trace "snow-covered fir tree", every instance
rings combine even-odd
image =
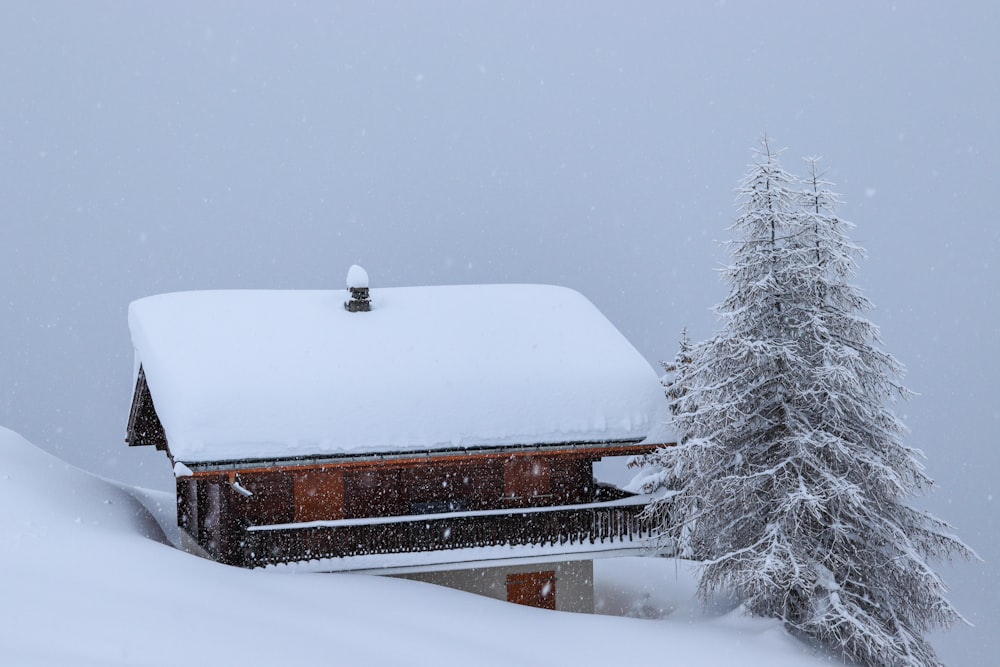
[[[687,328],[683,328],[678,350],[672,362],[660,361],[664,374],[661,379],[671,412],[675,417],[680,407],[680,400],[688,383],[686,373],[691,369],[691,344]],[[662,467],[662,452],[657,451],[650,454],[633,457],[629,462],[628,466],[642,469],[632,484],[650,491],[673,493],[672,489],[678,488],[682,483],[673,469]],[[666,526],[671,523],[669,503],[661,501],[649,504],[645,511],[644,519],[650,524],[656,526]],[[680,550],[669,549],[674,555],[685,558],[695,557],[686,538],[690,522],[680,527],[686,533],[680,543]],[[682,435],[678,443],[684,445],[687,439]],[[669,548],[677,546],[676,542],[670,538]]]
[[[647,490],[667,490],[647,511],[647,517],[662,526],[662,538],[679,551],[702,561],[700,592],[706,599],[719,588],[736,594],[751,614],[780,618],[791,630],[816,639],[867,665],[923,666],[940,664],[924,633],[962,620],[945,596],[945,585],[927,562],[956,555],[975,557],[943,521],[907,505],[908,498],[932,485],[918,459],[923,454],[904,445],[905,427],[888,406],[910,394],[901,383],[903,367],[881,348],[880,332],[863,314],[873,306],[851,281],[860,249],[847,239],[850,224],[836,217],[837,200],[810,161],[808,178],[802,183],[784,171],[765,138],[739,188],[740,214],[732,228],[731,265],[722,272],[730,294],[715,308],[723,326],[714,336],[693,346],[672,385],[673,421],[680,442],[646,459],[656,467],[646,478]]]
[[[683,392],[683,388],[685,383],[683,374],[690,364],[691,345],[689,336],[686,327],[681,331],[681,337],[678,350],[672,362],[660,362],[665,374],[661,379],[667,397],[670,401],[671,406],[676,406],[678,400]]]

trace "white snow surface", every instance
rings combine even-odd
[[[228,567],[176,550],[162,532],[175,532],[173,494],[141,490],[97,478],[39,450],[12,432],[0,427],[0,568],[5,574],[0,606],[0,664],[35,667],[94,666],[173,667],[180,663],[253,666],[270,665],[339,664],[359,666],[509,667],[513,665],[571,665],[578,667],[645,664],[662,658],[691,667],[743,666],[810,667],[840,663],[817,654],[788,635],[776,622],[747,618],[725,603],[704,612],[693,602],[694,583],[685,563],[656,558],[616,558],[595,562],[598,611],[620,617],[555,612],[523,607],[414,581],[352,574],[309,574]]]
[[[178,460],[173,467],[174,476],[177,478],[193,476],[193,473],[188,466]]]
[[[346,288],[369,288],[369,277],[367,271],[359,265],[355,264],[349,268],[346,279]]]
[[[207,291],[164,294],[133,301],[128,312],[132,338],[174,458],[185,463],[357,452],[385,452],[459,447],[641,439],[666,416],[663,390],[652,368],[625,338],[588,300],[568,288],[534,285],[481,285],[373,289],[371,312],[349,313],[342,306],[348,291]]]

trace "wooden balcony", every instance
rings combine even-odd
[[[426,552],[483,547],[532,545],[545,548],[548,553],[591,551],[600,551],[603,545],[609,550],[641,540],[650,533],[638,516],[647,502],[645,498],[629,498],[610,502],[563,506],[455,512],[409,516],[384,517],[247,527],[239,556],[239,566],[256,567],[279,563],[359,556]]]

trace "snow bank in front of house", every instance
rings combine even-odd
[[[232,459],[449,448],[453,447],[642,439],[665,416],[663,390],[651,366],[588,300],[568,288],[533,285],[481,285],[374,289],[371,312],[351,313],[342,308],[348,291],[212,291],[163,294],[131,303],[128,316],[133,340],[175,459],[191,463]]]
[[[509,667],[513,665],[562,665],[603,667],[664,661],[694,667],[740,666],[817,667],[830,664],[790,637],[776,623],[727,614],[700,614],[692,604],[692,584],[688,575],[677,576],[674,561],[663,559],[612,559],[596,562],[597,597],[603,611],[658,620],[583,615],[532,609],[413,581],[359,575],[299,574],[230,568],[179,551],[166,544],[154,516],[170,516],[173,497],[124,487],[94,477],[42,452],[15,434],[0,427],[0,569],[4,574],[0,636],[0,664],[40,667],[129,665],[135,667],[172,667],[185,660],[207,665],[287,665],[335,663],[363,667],[410,665]]]

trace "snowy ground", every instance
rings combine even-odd
[[[174,500],[168,494],[138,490],[94,477],[43,452],[15,434],[0,427],[0,568],[3,574],[0,598],[0,664],[14,666],[57,665],[178,665],[178,659],[196,664],[258,665],[303,664],[480,666],[505,665],[619,665],[662,661],[689,666],[754,665],[806,667],[832,663],[789,636],[774,622],[745,618],[723,604],[705,613],[693,600],[693,581],[684,563],[654,558],[612,559],[596,563],[598,615],[580,615],[527,608],[417,582],[359,575],[301,574],[240,570],[200,559],[174,549],[160,525],[171,526]]]

